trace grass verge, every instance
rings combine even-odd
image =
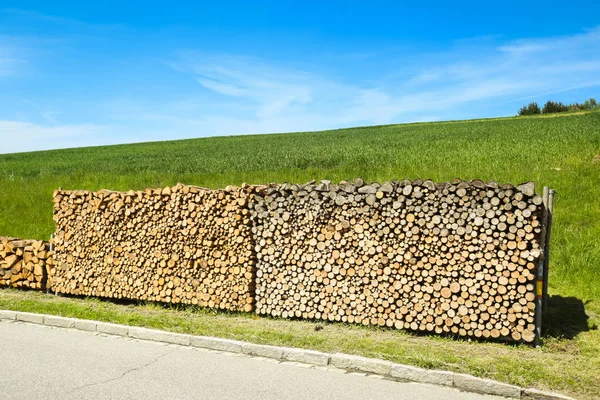
[[[121,304],[95,299],[66,298],[32,291],[25,292],[12,289],[0,289],[0,309],[40,313],[161,329],[174,332],[221,337],[263,344],[306,348],[330,353],[339,352],[383,359],[399,363],[471,374],[522,386],[557,391],[583,400],[600,398],[600,332],[596,327],[599,321],[596,315],[586,316],[582,302],[572,298],[555,297],[551,299],[549,319],[559,329],[549,330],[542,348],[502,343],[475,342],[444,337],[415,335],[405,332],[342,324],[323,324],[312,322],[265,318],[252,314],[235,314],[190,307],[165,306],[156,304]],[[315,329],[319,324],[323,329]]]

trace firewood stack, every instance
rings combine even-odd
[[[8,286],[17,288],[40,289],[44,290],[46,288],[47,274],[47,270],[52,262],[50,258],[49,244],[48,242],[33,240],[24,240],[6,237],[0,237],[0,286]]]
[[[352,182],[344,181],[336,185],[329,181],[311,182],[305,185],[272,184],[255,197],[250,206],[255,223],[253,229],[257,259],[256,313],[278,317],[326,320],[483,338],[499,338],[530,342],[534,341],[535,273],[541,253],[543,205],[531,182],[517,187],[478,180],[435,183],[429,180],[409,180],[367,184],[359,178]]]
[[[224,190],[212,190],[178,184],[177,186],[122,193],[103,190],[97,192],[57,190],[54,194],[54,217],[57,227],[53,242],[55,246],[55,268],[52,285],[56,293],[176,303],[195,304],[205,307],[239,311],[252,311],[254,299],[255,259],[250,217],[247,201],[255,188],[247,186],[243,188],[229,187]]]

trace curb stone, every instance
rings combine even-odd
[[[359,356],[336,353],[330,356],[330,364],[338,368],[371,373],[388,376],[392,375],[391,374],[392,363],[387,361],[367,358]]]
[[[157,330],[138,327],[129,327],[128,330],[127,336],[132,338],[146,340],[155,341],[186,346],[190,346],[191,340],[191,335],[180,334]]]
[[[330,355],[318,351],[301,349],[295,348],[289,348],[285,347],[287,348],[283,348],[283,360],[310,364],[320,366],[325,366],[329,365]]]
[[[76,319],[74,323],[74,328],[80,330],[86,331],[95,332],[96,330],[97,323],[95,321],[85,320],[80,320]]]
[[[283,359],[283,348],[275,346],[264,345],[249,343],[244,343],[242,346],[242,353],[247,355],[256,356],[274,359],[280,360]]]
[[[400,364],[395,364],[387,361],[339,353],[329,354],[307,349],[262,345],[228,339],[175,333],[152,329],[50,315],[0,310],[0,320],[14,320],[61,328],[70,328],[79,330],[104,333],[112,335],[226,352],[235,353],[283,361],[289,364],[311,366],[318,369],[323,368],[333,371],[373,374],[400,380],[454,387],[461,390],[528,400],[575,400],[570,397],[555,393],[515,386],[492,380],[479,378],[469,375],[437,370],[431,370]]]
[[[409,381],[447,386],[453,386],[454,382],[454,373],[446,371],[435,370],[431,370],[410,366],[398,364],[393,364],[391,371],[391,376],[398,379]]]
[[[532,400],[573,400],[572,398],[556,393],[548,392],[535,389],[529,389],[523,388],[521,395],[521,399]]]
[[[56,316],[51,316],[47,315],[45,316],[44,317],[44,324],[49,326],[65,328],[73,328],[75,325],[76,320],[75,319]]]
[[[212,337],[198,336],[191,336],[191,346],[195,347],[206,348],[211,350],[231,352],[234,353],[242,353],[242,346],[247,343],[243,342],[234,340],[217,338]]]
[[[16,312],[5,310],[0,310],[0,320],[16,320]]]
[[[480,378],[465,374],[454,374],[454,386],[459,389],[474,392],[497,395],[515,398],[520,398],[521,394],[521,388],[516,386],[503,383],[493,380]]]
[[[17,313],[16,314],[16,320],[24,322],[26,322],[38,324],[44,324],[44,315],[24,312],[19,312]]]
[[[129,327],[127,326],[117,324],[98,322],[96,328],[97,332],[102,333],[115,335],[120,336],[129,336]]]

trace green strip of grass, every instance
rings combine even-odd
[[[526,345],[474,342],[443,337],[413,335],[405,332],[342,324],[320,324],[312,322],[264,318],[251,314],[236,314],[189,307],[164,306],[155,304],[120,304],[93,299],[64,298],[32,291],[24,292],[11,289],[0,289],[0,309],[41,313],[154,328],[175,332],[228,338],[256,343],[307,348],[331,353],[340,352],[378,358],[428,368],[449,370],[498,380],[522,386],[558,391],[582,399],[600,398],[600,332],[595,327],[598,322],[596,316],[588,319],[583,313],[583,305],[572,299],[552,298],[551,318],[556,326],[561,326],[565,329],[551,331],[545,339],[545,347],[536,349]],[[314,329],[318,325],[324,326],[321,330]]]

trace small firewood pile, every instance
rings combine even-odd
[[[25,240],[6,237],[0,237],[0,286],[8,286],[18,288],[39,289],[46,290],[47,270],[52,262],[48,242],[33,240]]]
[[[272,184],[255,196],[250,205],[254,223],[253,229],[257,260],[256,313],[278,317],[325,320],[482,338],[504,338],[531,343],[535,337],[535,276],[543,245],[543,204],[532,183],[515,186],[477,180],[436,183],[430,180],[409,180],[367,184],[361,179],[334,184],[329,181],[313,182],[304,185],[290,184]]]
[[[57,227],[53,242],[55,246],[55,269],[51,272],[53,289],[56,293],[176,303],[195,304],[205,307],[239,311],[253,310],[255,267],[254,243],[251,231],[251,221],[247,203],[255,188],[248,186],[243,188],[229,187],[224,190],[212,190],[179,184],[175,186],[141,191],[117,192],[102,190],[97,192],[57,190],[54,194],[54,217]]]

